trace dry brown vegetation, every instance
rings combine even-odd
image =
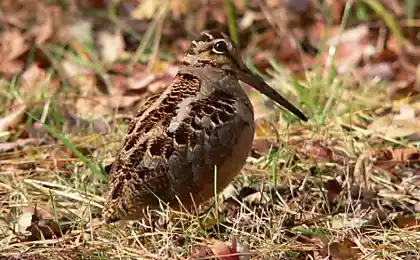
[[[394,259],[420,259],[420,148],[420,96],[419,37],[420,5],[414,0],[360,0],[356,1],[266,0],[215,0],[205,1],[183,0],[65,1],[1,0],[0,8],[0,259],[212,259]],[[301,123],[246,86],[255,108],[257,126],[253,148],[241,175],[216,199],[197,212],[175,213],[171,222],[165,221],[170,212],[161,210],[161,220],[103,225],[99,223],[106,190],[107,167],[112,161],[127,123],[148,96],[160,91],[170,82],[191,39],[202,30],[212,28],[224,30],[239,42],[248,66],[264,74],[270,84],[310,116],[309,123]]]

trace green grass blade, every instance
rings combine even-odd
[[[43,128],[55,138],[63,143],[67,148],[71,150],[74,156],[87,165],[89,169],[101,179],[101,180],[106,181],[108,180],[108,176],[101,170],[101,168],[95,165],[90,161],[79,151],[77,149],[73,143],[68,139],[64,136],[58,133],[54,130],[48,125],[40,121],[31,115],[29,114],[27,115],[43,125]]]

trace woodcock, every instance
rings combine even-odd
[[[109,189],[103,212],[104,221],[108,223],[120,220],[136,220],[142,218],[145,208],[158,208],[161,202],[168,203],[173,209],[179,209],[181,205],[189,210],[210,198],[227,186],[240,171],[244,164],[252,145],[254,133],[254,115],[251,103],[238,81],[243,81],[269,97],[292,112],[301,119],[307,121],[304,114],[267,85],[262,78],[252,73],[244,64],[237,47],[226,34],[214,31],[205,31],[197,41],[193,41],[183,60],[180,68],[171,85],[166,88],[163,93],[151,97],[130,123],[120,149],[112,166],[109,176]]]

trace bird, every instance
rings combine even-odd
[[[290,111],[302,120],[307,121],[307,117],[298,109],[273,89],[259,76],[253,73],[245,65],[237,46],[224,31],[207,30],[200,33],[199,37],[192,41],[171,84],[160,93],[150,97],[135,115],[127,127],[126,132],[109,173],[108,188],[102,213],[104,223],[111,223],[122,220],[140,220],[143,216],[146,208],[159,209],[162,202],[174,209],[183,209],[191,210],[223,190],[240,172],[250,152],[254,136],[254,114],[251,102],[239,82],[246,83]]]

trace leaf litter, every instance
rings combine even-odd
[[[324,7],[334,9],[329,25],[314,1],[232,1],[239,23],[240,47],[246,59],[260,71],[271,76],[270,84],[295,104],[299,104],[311,118],[311,123],[301,125],[244,85],[255,107],[256,131],[252,152],[241,174],[215,201],[218,206],[204,216],[177,214],[174,221],[156,229],[146,227],[147,222],[109,227],[98,225],[106,184],[90,172],[86,164],[74,152],[74,147],[89,161],[104,168],[112,160],[127,123],[148,97],[163,90],[175,74],[192,34],[209,27],[226,29],[227,20],[221,0],[210,1],[208,5],[189,0],[171,2],[169,14],[165,20],[158,52],[153,57],[154,42],[149,42],[134,64],[129,64],[142,37],[159,9],[158,1],[120,1],[117,17],[88,16],[90,11],[106,10],[107,1],[81,1],[80,6],[70,3],[67,11],[60,6],[40,1],[3,1],[0,18],[3,22],[0,45],[0,72],[2,82],[0,116],[0,139],[1,257],[8,259],[95,259],[99,258],[148,259],[199,259],[213,257],[220,259],[370,259],[418,257],[418,215],[420,211],[419,174],[419,103],[417,27],[408,26],[400,18],[404,11],[397,1],[379,1],[399,22],[401,35],[390,29],[383,13],[376,14],[383,20],[370,17],[375,12],[365,4],[353,5],[346,26],[340,28],[348,1],[325,2]],[[59,132],[61,138],[75,147],[61,143],[43,127],[43,122]],[[148,68],[148,58],[155,57],[153,68]],[[401,36],[408,42],[400,46]],[[370,19],[359,19],[362,14]]]

